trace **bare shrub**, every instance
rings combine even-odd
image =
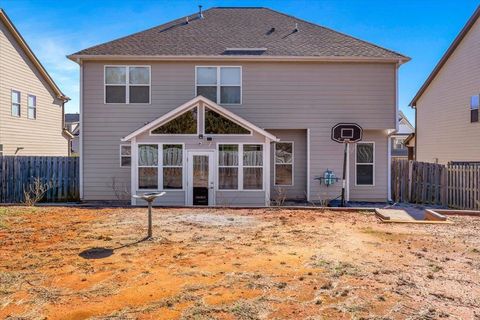
[[[113,178],[112,176],[110,184],[108,186],[112,189],[117,200],[126,200],[130,199],[131,195],[131,194],[126,183],[119,183],[114,176]]]
[[[52,181],[47,182],[43,184],[39,177],[35,177],[33,182],[26,187],[23,192],[24,194],[24,199],[23,203],[28,206],[35,206],[38,202],[42,200],[45,194],[48,190],[52,189],[54,185]]]
[[[287,196],[287,192],[285,188],[279,187],[275,187],[274,189],[273,202],[275,206],[283,206],[285,202]]]

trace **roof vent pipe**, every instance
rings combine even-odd
[[[186,20],[186,24],[189,24],[189,17],[187,15]]]
[[[203,19],[204,18],[202,10],[202,5],[197,6],[199,7],[199,11],[198,16],[199,19]]]
[[[298,32],[299,31],[298,27],[298,23],[295,23],[295,27],[294,32]]]

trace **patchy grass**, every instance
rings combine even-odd
[[[25,319],[222,319],[317,319],[319,315],[326,319],[432,319],[436,318],[473,319],[480,315],[480,286],[478,282],[480,235],[480,219],[469,217],[453,218],[455,225],[395,225],[379,223],[373,215],[365,213],[278,209],[154,209],[154,241],[141,241],[146,234],[146,209],[95,209],[0,207],[0,237],[0,318]]]

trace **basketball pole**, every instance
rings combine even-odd
[[[343,169],[342,185],[341,200],[341,206],[344,207],[345,207],[345,197],[346,179],[346,168],[347,152],[347,148],[349,141],[350,140],[346,139],[344,141],[344,150]]]

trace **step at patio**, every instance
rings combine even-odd
[[[432,210],[425,210],[422,217],[419,216],[417,212],[410,214],[407,210],[401,209],[375,209],[376,216],[384,223],[451,223],[446,217]]]

